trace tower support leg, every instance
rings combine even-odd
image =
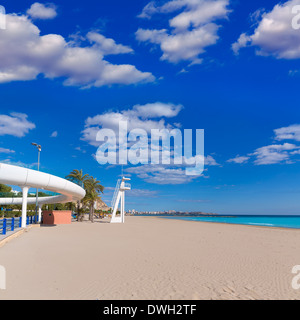
[[[22,228],[26,228],[27,212],[27,200],[28,192],[29,188],[27,187],[23,187],[22,190],[22,222],[21,226]]]
[[[122,223],[126,222],[125,221],[125,191],[122,191],[121,202],[121,215]]]

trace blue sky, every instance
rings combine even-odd
[[[99,179],[107,189],[102,199],[110,203],[112,190],[121,171],[119,166],[99,166],[94,156],[97,149],[93,134],[95,129],[111,125],[110,120],[120,116],[127,117],[138,106],[160,111],[155,118],[136,115],[128,120],[140,123],[143,127],[163,121],[164,126],[175,127],[179,125],[183,129],[205,129],[205,147],[206,163],[204,175],[193,179],[187,179],[182,168],[158,167],[155,172],[147,166],[126,166],[124,171],[131,176],[133,189],[127,199],[127,209],[146,210],[175,210],[241,214],[299,214],[300,142],[300,113],[299,102],[300,66],[300,30],[293,29],[291,7],[300,4],[300,0],[280,1],[194,0],[140,1],[62,1],[58,2],[8,1],[2,0],[0,4],[6,8],[7,28],[0,31],[0,161],[36,168],[37,152],[29,143],[36,142],[42,145],[41,170],[63,177],[74,169],[82,169]],[[172,117],[162,117],[163,111],[173,109],[180,106]]]

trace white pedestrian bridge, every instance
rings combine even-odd
[[[76,184],[62,178],[42,172],[17,166],[0,163],[0,183],[22,187],[22,198],[0,198],[0,205],[22,205],[22,228],[26,228],[27,204],[36,204],[36,198],[28,198],[28,190],[31,188],[41,189],[61,194],[57,196],[40,197],[38,201],[39,211],[39,223],[41,220],[41,206],[44,204],[62,203],[80,201],[85,195],[85,190]]]

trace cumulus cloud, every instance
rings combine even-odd
[[[279,59],[300,59],[300,32],[292,27],[292,22],[295,15],[292,11],[293,6],[300,5],[300,0],[290,0],[284,3],[279,3],[269,12],[265,12],[261,13],[260,18],[257,17],[258,22],[253,33],[242,33],[237,41],[232,46],[233,51],[238,54],[241,48],[252,46],[257,48],[256,55],[273,56]]]
[[[227,162],[231,163],[235,163],[240,164],[247,163],[250,158],[249,156],[235,156],[237,157],[227,160]]]
[[[190,182],[200,176],[199,171],[196,170],[195,163],[199,163],[200,155],[195,156],[191,155],[188,157],[181,153],[176,159],[181,160],[176,163],[174,161],[177,148],[177,144],[171,142],[170,146],[164,147],[159,143],[158,145],[149,139],[154,136],[152,129],[157,129],[167,136],[167,132],[174,129],[178,129],[181,125],[176,122],[170,122],[169,119],[174,118],[181,112],[183,106],[178,104],[168,103],[157,102],[141,105],[136,105],[129,109],[121,111],[111,111],[91,117],[86,119],[84,128],[81,139],[96,147],[104,143],[96,140],[96,136],[100,129],[109,129],[114,131],[117,139],[119,138],[119,125],[120,121],[126,121],[128,126],[128,132],[137,129],[144,129],[148,135],[145,144],[136,149],[142,148],[145,153],[143,156],[139,156],[138,166],[126,169],[126,172],[135,174],[146,182],[158,184],[178,184]],[[159,165],[148,164],[153,160],[150,148],[151,141],[151,150],[157,151],[159,155]],[[211,166],[217,166],[218,164],[212,156],[208,155],[204,160],[205,164]],[[135,151],[134,147],[134,143],[129,142],[127,146],[130,158],[130,152]],[[194,176],[188,176],[185,168],[194,169]],[[113,156],[118,156],[119,152],[117,147],[113,153]],[[122,140],[118,142],[122,145]],[[182,143],[183,134],[181,140]]]
[[[247,46],[251,41],[251,37],[244,33],[242,34],[241,34],[239,38],[236,42],[232,44],[232,49],[236,55],[238,54],[240,49]]]
[[[94,43],[98,50],[104,55],[115,55],[119,54],[134,53],[133,49],[127,46],[125,46],[121,44],[117,44],[114,39],[108,38],[97,32],[90,32],[88,33],[87,34],[87,39],[92,43]]]
[[[245,156],[239,156],[239,155],[233,158],[226,161],[230,163],[242,164],[248,162],[252,158],[254,164],[259,165],[281,164],[283,163],[290,164],[294,162],[294,156],[300,155],[300,146],[293,143],[284,142],[281,144],[275,143],[265,146],[258,148],[253,152],[248,154]],[[275,135],[274,138],[276,141],[291,140],[295,142],[300,142],[300,124],[295,124],[285,127],[279,128],[274,130]]]
[[[215,159],[210,155],[209,155],[205,157],[204,162],[205,160],[205,165],[208,166],[219,166],[219,165]]]
[[[256,149],[254,153],[252,154],[257,158],[254,162],[255,164],[260,165],[275,164],[283,162],[289,162],[290,158],[290,155],[288,151],[299,149],[296,145],[288,143],[285,143],[281,145],[272,145],[266,146]]]
[[[158,196],[158,192],[157,190],[139,189],[132,189],[127,191],[128,196],[131,197],[145,198],[146,197],[153,198]]]
[[[10,165],[32,169],[36,168],[37,163],[29,164],[24,163],[21,161],[14,161],[10,159],[3,159],[5,160],[1,160],[0,162],[3,163]]]
[[[7,135],[11,135],[17,137],[24,137],[28,132],[36,127],[35,124],[27,120],[28,116],[26,114],[20,113],[10,113],[10,115],[8,115],[0,114],[0,136]]]
[[[132,167],[125,170],[126,172],[134,174],[141,179],[149,183],[162,185],[171,184],[177,185],[178,184],[183,184],[191,182],[200,176],[190,176],[186,175],[184,168],[159,165],[154,165],[148,164],[150,165],[145,165],[136,167]]]
[[[183,107],[180,105],[169,103],[155,102],[157,103],[150,103],[143,105],[136,105],[131,108],[126,110],[113,112],[114,111],[108,112],[87,118],[85,122],[85,128],[82,132],[82,139],[92,145],[97,146],[100,144],[96,140],[97,132],[102,128],[111,129],[118,133],[119,125],[120,121],[127,121],[129,131],[133,129],[144,129],[148,133],[150,133],[152,129],[169,129],[174,127],[172,124],[167,124],[164,118],[176,117]]]
[[[170,103],[165,103],[157,102],[155,103],[150,103],[143,105],[135,105],[133,108],[133,112],[129,112],[132,114],[142,118],[158,118],[165,117],[167,118],[176,117],[183,108],[183,106],[181,105],[177,105]]]
[[[143,42],[148,42],[154,44],[159,45],[163,53],[160,60],[166,60],[172,63],[177,63],[181,61],[189,61],[193,63],[200,63],[203,61],[198,56],[205,52],[206,48],[217,43],[219,38],[218,33],[220,26],[216,21],[227,18],[229,11],[228,6],[230,0],[171,0],[161,6],[157,6],[155,1],[150,2],[143,10],[139,17],[149,19],[155,14],[175,13],[175,16],[169,20],[169,25],[168,29],[147,29],[139,28],[136,33],[137,40]]]
[[[182,165],[175,165],[173,164],[169,165],[165,165],[161,164],[159,165],[147,164],[135,167],[127,168],[125,171],[128,173],[138,175],[136,176],[148,183],[164,185],[169,184],[177,185],[178,184],[184,184],[189,183],[200,177],[208,178],[201,174],[200,176],[196,171],[194,175],[186,175],[186,167],[193,167],[186,164],[184,157]],[[204,160],[206,166],[219,166],[215,159],[209,154]]]
[[[34,19],[37,19],[46,20],[55,18],[57,15],[57,6],[52,3],[44,4],[36,2],[37,3],[32,4],[31,7],[27,10],[27,14]]]
[[[300,150],[296,150],[289,153],[292,155],[299,155],[300,154]]]
[[[250,153],[246,156],[238,156],[235,158],[227,160],[227,162],[239,164],[247,163],[252,157],[254,165],[265,165],[280,164],[284,163],[288,164],[293,163],[292,156],[300,154],[300,146],[293,144],[287,143],[282,144],[274,144],[265,146],[258,148],[252,153]]]
[[[0,38],[0,83],[9,82],[19,80],[34,80],[40,74],[49,79],[60,78],[65,78],[64,84],[85,87],[100,87],[105,85],[122,84],[127,85],[140,83],[151,82],[155,80],[154,76],[151,73],[138,71],[135,66],[128,64],[123,64],[119,65],[110,63],[105,59],[105,55],[110,54],[118,54],[131,52],[128,47],[116,44],[112,39],[107,39],[102,35],[96,32],[90,32],[84,39],[90,42],[91,46],[85,46],[72,41],[68,41],[60,35],[56,34],[47,34],[42,36],[38,27],[25,15],[20,15],[11,14],[6,16],[6,30],[2,30]]]
[[[275,139],[278,140],[294,140],[299,142],[300,140],[300,124],[294,124],[296,125],[291,125],[287,127],[284,127],[277,129],[274,130],[275,134]]]
[[[153,16],[152,15],[158,12],[158,7],[156,7],[155,2],[156,1],[151,1],[144,7],[142,11],[138,16],[140,18],[149,19]]]
[[[15,153],[15,151],[10,149],[0,147],[0,153],[11,154],[11,153]]]

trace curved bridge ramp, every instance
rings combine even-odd
[[[13,205],[22,204],[22,227],[26,227],[26,224],[23,224],[23,220],[26,221],[27,204],[36,204],[36,198],[27,198],[29,188],[41,189],[61,194],[57,196],[45,197],[39,198],[38,204],[40,208],[44,204],[62,203],[80,201],[86,194],[85,190],[79,186],[67,180],[53,175],[30,169],[17,166],[0,163],[0,183],[5,184],[18,186],[22,188],[23,196],[22,198],[0,198],[0,205]]]

